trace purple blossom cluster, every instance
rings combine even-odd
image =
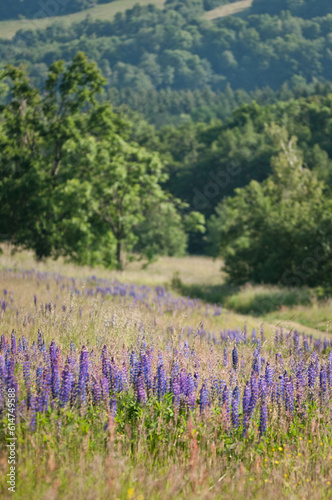
[[[161,286],[152,287],[144,285],[127,284],[121,283],[116,279],[112,280],[101,279],[94,276],[84,279],[68,278],[57,273],[53,274],[46,272],[41,272],[33,270],[28,271],[24,270],[20,271],[9,269],[2,270],[3,279],[19,278],[25,280],[35,280],[38,287],[43,284],[49,289],[52,284],[56,286],[58,300],[61,296],[67,294],[91,297],[99,297],[106,299],[116,300],[124,305],[141,305],[160,314],[176,311],[189,313],[198,311],[201,315],[210,316],[220,316],[222,309],[220,304],[206,304],[200,300],[187,297],[180,297],[176,296]],[[57,307],[57,303],[44,302],[43,298],[35,293],[32,300],[36,308],[40,308],[46,312],[50,312]],[[0,303],[0,307],[5,311],[8,304],[5,298]],[[66,306],[62,306],[64,313],[66,310]],[[11,302],[14,300],[11,294]],[[5,290],[5,296],[8,290]]]
[[[219,342],[225,344],[221,351],[216,347],[213,355],[221,357],[220,367],[209,372],[203,365],[200,355],[189,344],[192,331],[187,332],[188,340],[183,340],[183,331],[176,348],[167,341],[163,350],[147,343],[143,334],[130,349],[123,348],[121,355],[114,355],[106,345],[99,349],[91,349],[85,346],[77,350],[73,342],[69,348],[62,348],[54,340],[48,345],[39,330],[36,340],[30,344],[24,336],[18,339],[13,331],[9,339],[2,335],[0,341],[0,412],[5,419],[5,391],[9,388],[15,388],[20,411],[28,420],[31,430],[36,429],[38,412],[60,411],[66,408],[83,408],[91,405],[102,408],[114,421],[122,399],[128,396],[136,400],[137,404],[144,406],[151,400],[162,400],[169,394],[175,412],[197,412],[203,419],[212,409],[224,416],[225,426],[229,429],[242,429],[244,438],[256,424],[262,436],[268,428],[269,410],[274,410],[286,419],[292,419],[295,415],[304,416],[313,404],[330,411],[332,399],[332,352],[330,343],[301,335],[297,332],[277,332],[273,348],[263,354],[261,343],[254,330],[249,340],[234,332],[225,342],[221,337]],[[234,343],[234,337],[239,339]]]

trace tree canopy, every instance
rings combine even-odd
[[[0,231],[3,239],[24,247],[33,249],[38,257],[63,255],[79,262],[122,266],[123,250],[130,250],[134,244],[143,252],[145,247],[144,241],[139,242],[139,235],[135,234],[135,228],[144,223],[153,235],[158,215],[151,224],[145,218],[149,210],[162,207],[161,213],[168,212],[170,225],[166,230],[171,234],[174,222],[178,245],[174,241],[171,253],[183,253],[186,247],[184,227],[186,210],[183,204],[183,217],[177,214],[176,201],[162,189],[161,184],[166,178],[159,156],[129,140],[130,125],[114,112],[108,103],[99,103],[96,98],[103,88],[104,80],[95,64],[88,61],[84,53],[78,53],[68,66],[62,61],[55,62],[50,68],[43,93],[34,88],[21,68],[7,67],[1,76],[10,86],[10,101],[1,108],[0,134]],[[160,242],[157,253],[166,252],[169,236],[165,236],[164,243]]]

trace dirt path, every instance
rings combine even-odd
[[[224,17],[238,13],[242,11],[251,7],[253,0],[242,0],[237,2],[225,5],[209,11],[205,15],[206,19],[212,20]]]

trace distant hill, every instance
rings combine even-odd
[[[281,97],[310,93],[332,81],[332,4],[322,0],[279,0],[278,7],[287,6],[290,10],[267,13],[277,3],[255,0],[250,9],[250,0],[225,4],[225,0],[154,0],[141,0],[142,5],[133,5],[136,0],[122,0],[96,6],[92,9],[57,18],[42,19],[37,21],[16,20],[23,27],[9,40],[0,39],[0,67],[7,63],[26,65],[34,84],[42,87],[49,64],[60,59],[69,60],[80,50],[97,63],[107,81],[107,94],[116,107],[122,106],[138,111],[159,126],[180,119],[186,120],[192,117],[198,121],[227,117],[235,107],[254,98],[260,103],[272,103]],[[245,7],[245,15],[233,16],[233,14]],[[2,29],[13,21],[0,25],[0,35],[4,33]],[[323,14],[315,18],[319,5]]]
[[[321,17],[331,12],[331,0],[253,0],[252,13],[257,14],[267,13],[273,15],[277,15],[284,11],[290,11],[293,15],[306,18]]]
[[[15,19],[16,16],[9,18],[0,13],[0,38],[6,39],[10,39],[14,37],[17,31],[21,30],[36,29],[45,29],[53,23],[60,21],[68,25],[72,23],[81,21],[88,16],[92,19],[113,20],[115,15],[118,13],[124,12],[128,9],[133,8],[135,4],[144,5],[152,4],[160,8],[162,8],[166,0],[114,0],[113,2],[105,3],[101,2],[88,9],[73,9],[69,12],[76,12],[69,14],[63,14],[63,11],[51,11],[46,8],[42,9],[38,6],[31,15],[31,20],[28,15],[26,19]]]

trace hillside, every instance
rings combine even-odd
[[[94,17],[75,22],[69,26],[70,16],[48,27],[47,31],[23,29],[14,37],[10,45],[4,40],[0,41],[1,64],[22,62],[26,64],[36,84],[42,85],[47,67],[58,58],[70,59],[78,50],[82,50],[100,66],[110,88],[121,90],[120,101],[126,102],[125,91],[129,88],[131,93],[142,92],[150,96],[151,91],[192,91],[207,89],[224,92],[229,88],[253,93],[257,88],[278,91],[284,84],[293,85],[301,82],[304,86],[314,81],[327,81],[331,79],[330,61],[332,53],[330,35],[331,14],[313,19],[294,17],[288,12],[273,17],[267,14],[248,16],[244,19],[229,16],[211,21],[203,19],[204,11],[191,0],[179,3],[175,0],[166,4],[163,10],[154,5],[140,6],[117,15],[115,20],[107,20],[106,14],[100,19],[101,13],[97,11]],[[116,2],[97,8],[109,10],[109,17],[115,16]],[[234,9],[235,4],[223,6],[223,9]],[[123,8],[130,3],[121,3]],[[81,13],[74,16],[85,16]]]
[[[42,29],[46,28],[55,22],[60,22],[69,25],[74,22],[79,22],[83,20],[88,16],[93,20],[113,20],[116,14],[125,12],[127,9],[131,9],[135,4],[146,5],[152,4],[162,8],[166,0],[116,0],[110,3],[99,4],[91,8],[82,10],[75,13],[58,16],[45,17],[34,19],[19,19],[2,21],[0,16],[0,38],[7,39],[12,39],[18,30]]]

